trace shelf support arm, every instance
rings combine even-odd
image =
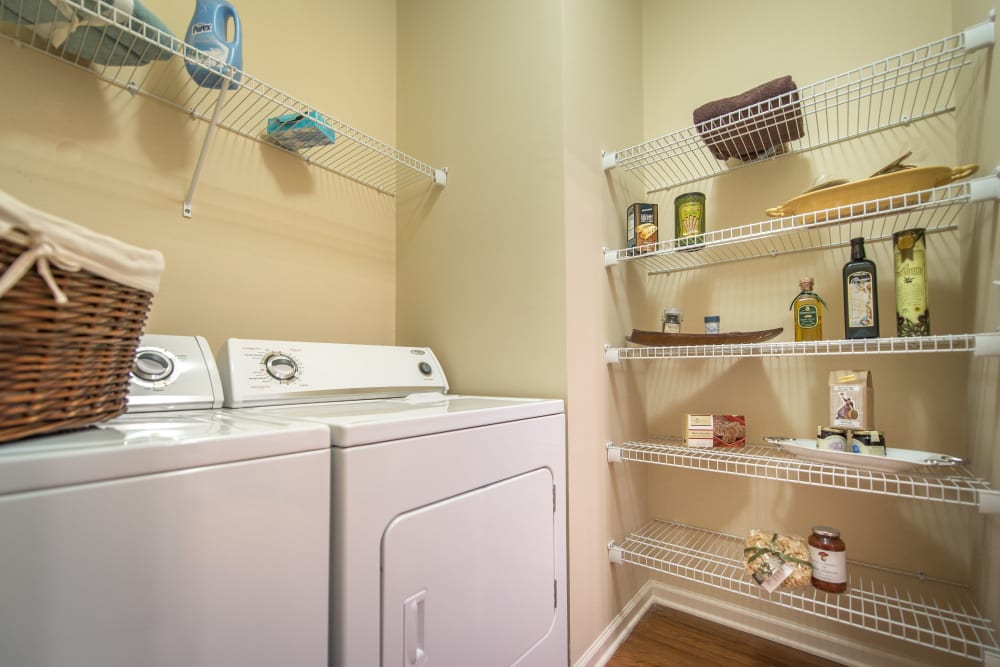
[[[202,148],[197,161],[185,198],[183,205],[183,216],[187,218],[192,218],[192,202],[194,191],[197,185],[207,152],[223,106],[226,93],[229,87],[229,79],[223,79],[218,99],[204,139]],[[227,68],[227,74],[231,73],[231,68]]]
[[[606,444],[607,459],[608,463],[618,463],[622,462],[622,450],[620,446],[616,446],[613,442],[609,441]]]
[[[613,564],[623,564],[623,551],[621,547],[617,546],[613,540],[608,543],[608,552],[609,562]]]
[[[978,491],[978,506],[980,514],[1000,514],[1000,491],[993,489],[982,489]]]
[[[605,357],[606,363],[610,364],[614,363],[616,364],[621,362],[620,356],[619,349],[610,345],[611,344],[605,344],[604,349],[605,353]]]
[[[970,27],[963,31],[963,39],[966,52],[971,52],[994,44],[995,38],[995,24],[996,10],[992,9],[989,13],[987,20],[983,22]]]

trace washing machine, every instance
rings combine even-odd
[[[327,428],[332,454],[330,584],[330,658],[334,667],[405,666],[474,667],[554,667],[568,664],[566,549],[565,419],[562,400],[450,395],[443,369],[430,348],[231,339],[218,356],[227,407],[276,423],[310,422]]]
[[[122,667],[321,666],[327,663],[330,454],[328,429],[304,422],[279,428],[221,409],[222,394],[215,362],[203,338],[144,336],[133,369],[127,414],[96,427],[0,444],[0,664],[13,667]]]

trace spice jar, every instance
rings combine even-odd
[[[808,545],[812,570],[811,584],[816,588],[831,593],[841,593],[847,591],[846,546],[837,529],[825,526],[814,526],[808,541]]]
[[[720,316],[716,315],[704,316],[705,334],[716,334],[720,333]]]
[[[681,328],[681,324],[683,321],[683,312],[676,308],[668,308],[663,311],[662,318],[662,333],[679,333]]]

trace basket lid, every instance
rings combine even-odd
[[[48,213],[32,208],[0,189],[0,237],[38,251],[43,256],[60,268],[71,271],[83,269],[109,280],[154,294],[158,291],[160,277],[164,268],[164,260],[161,252],[136,247]]]

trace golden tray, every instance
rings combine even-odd
[[[978,164],[971,164],[954,168],[942,166],[918,167],[872,177],[844,184],[812,191],[798,196],[777,207],[766,209],[768,217],[784,217],[821,211],[807,222],[821,222],[837,219],[842,216],[854,216],[877,212],[860,203],[880,199],[904,195],[890,201],[889,208],[912,206],[928,201],[928,193],[915,194],[920,191],[950,183],[972,175],[978,171]]]

